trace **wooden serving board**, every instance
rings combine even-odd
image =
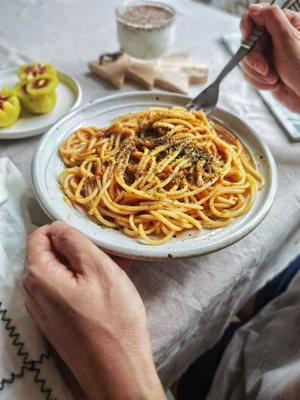
[[[115,87],[119,89],[123,87],[125,80],[133,80],[148,90],[152,90],[156,86],[175,93],[188,94],[189,90],[189,84],[206,82],[208,74],[208,69],[206,65],[202,63],[189,62],[187,50],[182,52],[166,56],[161,58],[158,63],[153,62],[145,63],[135,63],[130,60],[128,55],[124,53],[115,60],[107,59],[100,64],[99,61],[93,61],[88,63],[89,69],[94,73],[111,82]]]

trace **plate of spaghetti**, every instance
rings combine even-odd
[[[32,165],[33,186],[38,200],[50,219],[64,221],[80,230],[97,245],[110,254],[136,259],[165,260],[194,257],[222,249],[243,238],[259,225],[270,209],[276,193],[277,175],[275,163],[269,150],[257,133],[242,121],[224,110],[216,109],[207,120],[203,112],[190,113],[183,107],[190,101],[186,96],[156,92],[139,92],[128,94],[120,94],[96,100],[70,113],[53,126],[42,138],[35,152]]]

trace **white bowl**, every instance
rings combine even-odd
[[[231,114],[220,109],[216,109],[211,116],[219,121],[237,137],[241,140],[251,154],[253,159],[259,166],[260,171],[265,179],[265,186],[259,191],[252,207],[248,213],[233,220],[229,226],[211,230],[205,229],[198,231],[186,232],[179,235],[160,246],[152,246],[139,239],[128,237],[122,232],[101,227],[84,212],[67,201],[59,185],[59,176],[64,167],[63,163],[58,153],[58,148],[67,136],[82,126],[95,126],[102,127],[107,125],[114,119],[123,114],[153,107],[184,106],[191,100],[184,95],[155,92],[137,92],[116,95],[98,99],[71,112],[51,128],[42,138],[35,152],[32,165],[32,176],[35,193],[43,209],[51,219],[64,221],[80,230],[97,245],[109,253],[135,259],[160,260],[194,257],[222,249],[234,243],[247,235],[264,219],[271,207],[275,196],[277,185],[277,172],[275,163],[269,150],[257,133],[241,120]]]

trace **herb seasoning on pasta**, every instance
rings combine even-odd
[[[251,208],[257,192],[264,184],[263,178],[252,162],[250,155],[239,140],[217,123],[209,122],[203,112],[190,113],[182,107],[170,107],[169,109],[153,108],[121,116],[105,128],[82,127],[68,137],[60,147],[59,152],[66,167],[60,175],[60,183],[66,196],[74,203],[80,205],[104,227],[123,229],[125,234],[142,239],[150,245],[161,245],[180,232],[195,229],[223,227],[229,225],[232,219],[245,213]]]

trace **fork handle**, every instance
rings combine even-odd
[[[266,31],[264,27],[256,26],[254,26],[252,31],[248,37],[248,38],[244,40],[240,45],[244,47],[250,51],[253,47],[254,45],[257,41]],[[287,6],[294,0],[273,0],[269,5],[269,6],[274,5],[276,5],[282,9],[287,8]]]
[[[217,82],[220,82],[250,51],[258,40],[266,31],[264,27],[254,26],[254,27],[248,38],[242,41],[241,45],[237,51],[228,63],[221,72],[216,79]],[[282,9],[287,7],[295,0],[273,0],[269,5],[276,5]]]

